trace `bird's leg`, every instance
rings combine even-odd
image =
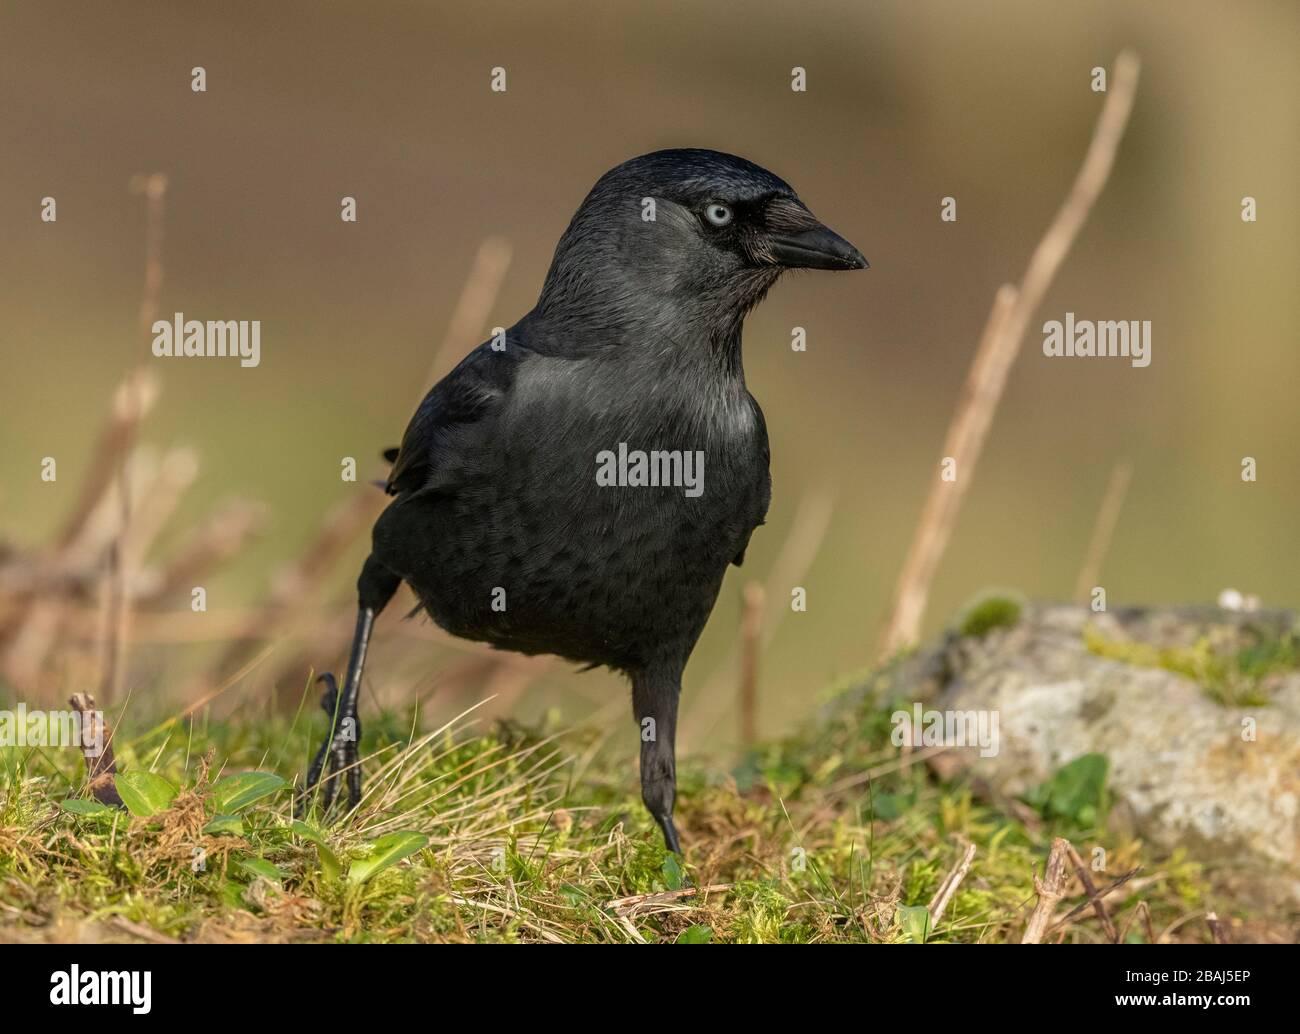
[[[348,810],[355,808],[360,803],[362,782],[358,751],[361,729],[358,713],[359,692],[369,641],[375,618],[395,593],[400,580],[371,557],[367,559],[358,583],[360,603],[346,677],[341,698],[332,674],[322,675],[320,680],[327,685],[320,704],[330,718],[330,731],[319,749],[308,772],[302,803],[309,799],[320,780],[322,768],[328,759],[328,770],[323,783],[322,810],[328,814],[337,792],[339,775],[346,775]]]
[[[633,707],[641,741],[640,768],[643,801],[663,832],[665,843],[669,850],[680,855],[681,849],[673,818],[675,798],[675,735],[681,672],[645,671],[633,675]]]
[[[328,768],[323,784],[322,810],[328,814],[338,789],[338,774],[346,772],[349,810],[359,804],[361,793],[361,773],[357,752],[361,731],[357,708],[360,682],[375,615],[374,609],[364,607],[359,609],[345,683],[341,698],[333,675],[326,673],[319,679],[327,686],[321,700],[322,708],[330,719],[329,733],[319,749],[308,772],[304,796],[309,798],[320,781],[322,768],[328,760]]]
[[[304,793],[299,799],[296,814],[300,816],[304,811],[307,800],[319,781],[320,775],[331,747],[337,715],[338,689],[336,680],[332,674],[324,673],[316,681],[325,683],[326,689],[321,700],[321,705],[329,720],[329,733],[319,748],[309,768]]]

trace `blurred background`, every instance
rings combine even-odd
[[[114,388],[143,364],[159,377],[159,395],[138,436],[185,488],[139,564],[165,556],[231,498],[264,503],[258,530],[202,578],[209,610],[193,614],[185,587],[131,622],[117,681],[136,707],[198,699],[238,676],[222,703],[298,702],[310,668],[340,667],[352,621],[352,586],[378,506],[379,450],[397,443],[427,378],[533,306],[557,238],[596,177],[625,158],[662,147],[701,146],[737,153],[773,170],[872,261],[865,275],[787,277],[746,324],[748,386],[764,407],[772,442],[773,506],[740,571],[733,570],[686,676],[683,751],[724,751],[736,743],[736,643],[746,582],[768,582],[759,732],[776,736],[811,714],[824,688],[871,663],[898,572],[938,465],[945,432],[998,284],[1016,280],[1076,174],[1103,98],[1090,89],[1091,70],[1130,45],[1143,59],[1135,110],[1110,182],[1029,330],[931,597],[926,630],[935,633],[980,589],[1001,585],[1044,600],[1070,597],[1111,469],[1127,458],[1134,474],[1101,575],[1112,604],[1210,601],[1230,585],[1277,606],[1300,606],[1300,439],[1294,389],[1300,378],[1296,172],[1300,153],[1300,7],[1292,3],[769,3],[739,3],[5,4],[0,14],[0,441],[0,536],[11,551],[48,548],[85,488]],[[419,697],[438,719],[492,692],[496,713],[574,723],[629,721],[626,689],[616,677],[449,644],[431,625],[401,621],[408,597],[385,612],[372,649],[367,692],[393,705]],[[132,177],[165,173],[160,314],[262,321],[262,365],[153,359],[138,323],[146,256],[146,203]],[[1070,310],[1081,318],[1152,321],[1153,362],[1043,358],[1040,326]],[[65,694],[98,674],[93,643],[82,666],[51,649],[26,674]],[[494,269],[500,289],[477,287],[482,314],[462,297],[475,261]],[[84,599],[88,643],[113,606],[104,592]],[[271,653],[244,636],[250,623],[274,634]],[[808,589],[808,612],[790,613],[790,585]],[[340,480],[341,457],[358,458],[358,482]],[[357,198],[358,222],[340,221],[341,197]],[[1257,458],[1258,482],[1241,482],[1241,457]],[[42,197],[57,198],[57,223],[40,221]],[[940,221],[942,197],[957,198],[958,221]],[[493,66],[507,69],[507,92],[488,89]],[[791,67],[807,69],[807,92],[791,92]],[[1244,195],[1258,199],[1258,222],[1241,221]],[[58,458],[58,481],[41,481],[44,456]],[[789,348],[794,325],[807,328],[807,352]],[[192,67],[206,68],[207,92],[191,92]],[[11,670],[0,695],[29,692]],[[458,303],[477,326],[455,326]]]

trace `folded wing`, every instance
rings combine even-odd
[[[428,490],[451,490],[475,461],[476,446],[490,433],[502,400],[511,386],[524,353],[518,348],[495,352],[486,342],[473,351],[425,396],[407,427],[400,448],[386,450],[384,456],[394,464],[384,489],[391,495],[408,494]]]

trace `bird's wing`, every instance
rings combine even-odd
[[[484,431],[514,379],[520,359],[518,350],[495,351],[486,343],[473,351],[426,395],[407,426],[400,448],[387,450],[384,455],[395,463],[384,488],[390,494],[411,493],[432,487],[446,488],[453,486],[467,449],[472,449],[475,435]]]
[[[764,473],[764,483],[763,496],[755,527],[764,524],[767,511],[770,504],[771,487],[769,470],[770,466],[770,449],[765,419],[760,406],[754,398],[746,393],[758,428],[758,437],[762,458],[762,469]],[[738,567],[743,565],[748,545],[754,529],[752,526],[744,535],[738,551],[730,563]]]

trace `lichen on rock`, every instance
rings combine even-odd
[[[1108,758],[1112,820],[1130,824],[1139,836],[1169,852],[1181,848],[1210,867],[1218,883],[1244,902],[1300,905],[1300,672],[1297,668],[1297,620],[1293,614],[1277,611],[1243,614],[1211,608],[1131,609],[1094,613],[1082,606],[1041,605],[1025,607],[1014,625],[994,627],[978,638],[953,632],[938,646],[917,656],[912,666],[930,706],[949,711],[997,711],[1000,743],[993,757],[964,747],[946,751],[937,765],[946,775],[964,771],[1009,795],[1026,795],[1074,759],[1095,753]]]

